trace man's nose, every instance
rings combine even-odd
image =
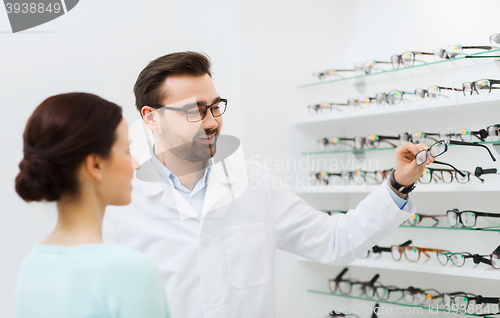
[[[217,122],[209,109],[207,109],[207,112],[205,117],[202,121],[204,129],[206,130],[210,129],[214,129],[218,128],[218,122]]]

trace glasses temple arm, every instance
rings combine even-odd
[[[488,152],[493,161],[496,161],[496,159],[493,155],[489,148],[486,146],[481,144],[475,143],[464,142],[458,141],[453,141],[453,140],[448,143],[457,145],[472,146],[477,146],[485,148]]]
[[[439,161],[436,160],[432,163],[435,163],[448,166],[454,169],[461,177],[465,177],[465,174],[453,166],[453,165]]]
[[[493,48],[490,46],[462,46],[462,49],[479,49],[490,50]]]

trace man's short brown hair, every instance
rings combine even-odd
[[[138,77],[134,87],[134,92],[136,100],[136,106],[140,113],[143,106],[154,105],[158,105],[165,99],[167,92],[161,89],[161,86],[169,75],[182,75],[201,76],[207,74],[211,77],[211,63],[207,54],[195,52],[187,51],[173,53],[160,57],[150,62],[141,72]]]

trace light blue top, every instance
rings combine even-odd
[[[407,199],[404,199],[398,196],[390,186],[388,182],[387,181],[387,186],[390,194],[392,198],[398,207],[402,210],[403,210],[406,205],[408,201]],[[405,198],[408,198],[408,195],[406,195]]]
[[[166,303],[166,299],[161,277],[155,265],[141,253],[128,246],[115,244],[84,244],[72,246],[48,245],[37,245],[24,259],[20,268],[16,290],[16,318],[81,318],[85,317],[100,318],[135,318],[139,317],[158,318],[166,318],[170,316]]]
[[[164,165],[154,154],[154,145],[153,150],[151,154],[151,161],[156,170],[164,181],[168,184],[175,188],[183,197],[193,208],[201,216],[202,209],[207,187],[208,179],[211,168],[211,166],[207,167],[203,176],[196,184],[192,191],[187,188],[181,184],[177,176]]]

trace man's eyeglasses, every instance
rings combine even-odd
[[[324,171],[320,172],[312,172],[310,176],[310,184],[314,186],[319,184],[322,185],[332,185],[347,186],[352,182],[356,185],[360,186],[366,184],[380,184],[387,179],[390,174],[391,169],[389,170],[368,171],[360,170],[353,171],[331,172]]]
[[[428,168],[427,166],[418,181],[422,184],[428,184],[433,181],[437,182],[439,181],[445,183],[452,183],[454,179],[461,184],[465,184],[470,182],[470,177],[471,173],[467,171],[461,171],[455,168],[453,169],[446,169]],[[481,181],[485,181],[483,179],[479,178]]]
[[[490,79],[482,79],[472,82],[464,82],[462,85],[462,91],[464,95],[465,96],[469,96],[474,94],[486,94],[490,93],[492,89],[500,89],[500,87],[493,87],[493,85],[498,85],[500,84],[500,80]]]
[[[461,223],[462,227],[468,228],[476,226],[478,216],[479,217],[485,217],[500,218],[500,213],[492,213],[473,211],[460,211],[457,209],[447,210],[446,214],[448,222],[451,227],[458,227]]]
[[[227,99],[222,99],[222,98],[212,104],[207,106],[200,105],[194,104],[196,103],[186,105],[182,107],[172,107],[160,105],[148,105],[151,107],[158,109],[163,109],[175,111],[179,112],[183,112],[186,114],[186,118],[188,122],[197,122],[203,120],[207,114],[207,110],[210,109],[213,117],[218,117],[222,116],[225,112],[227,108]]]
[[[493,161],[496,161],[496,159],[491,152],[487,146],[476,143],[472,143],[445,139],[446,140],[441,140],[437,142],[430,147],[426,149],[419,151],[415,156],[415,161],[417,166],[423,165],[431,157],[435,158],[445,153],[448,149],[448,145],[451,144],[467,146],[476,146],[485,148],[489,153]]]

